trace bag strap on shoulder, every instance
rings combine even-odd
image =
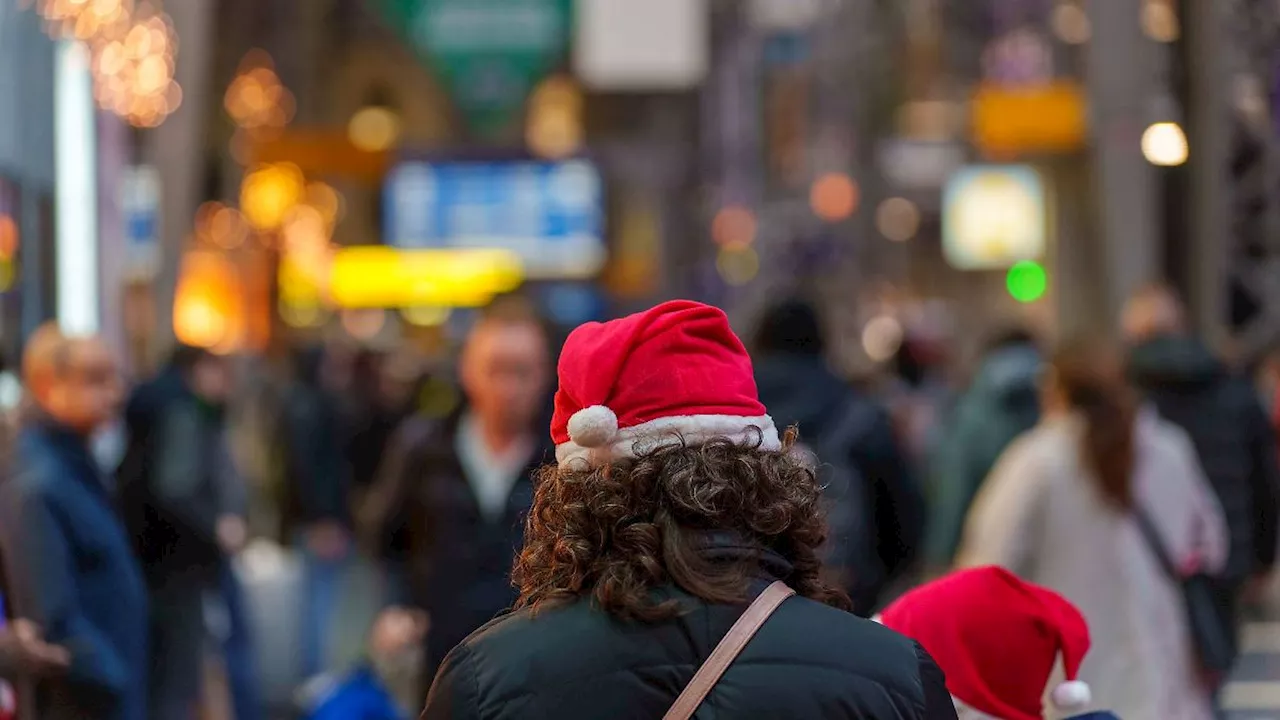
[[[1135,506],[1133,510],[1134,516],[1140,531],[1149,548],[1156,558],[1163,572],[1176,583],[1181,583],[1183,579],[1176,566],[1157,528],[1151,518],[1143,508]]]
[[[689,720],[729,667],[762,626],[784,601],[794,595],[795,591],[780,581],[776,581],[755,599],[718,644],[665,715],[663,720]]]

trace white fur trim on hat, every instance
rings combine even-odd
[[[580,459],[589,465],[638,455],[663,446],[683,442],[694,445],[721,438],[737,442],[760,441],[759,449],[765,451],[781,450],[781,440],[773,420],[767,415],[751,417],[713,414],[665,417],[618,430],[614,413],[604,406],[593,406],[579,411],[569,418],[568,428],[571,440],[556,446],[557,463],[562,467]]]
[[[1064,682],[1055,687],[1051,695],[1052,701],[1057,708],[1064,710],[1070,710],[1079,709],[1089,705],[1092,700],[1090,687],[1085,683],[1079,680]]]

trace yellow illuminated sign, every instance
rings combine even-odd
[[[342,248],[335,252],[329,274],[329,297],[336,306],[343,308],[477,307],[485,305],[496,295],[516,289],[524,279],[523,268],[518,255],[509,251],[494,249],[428,249],[406,250],[379,246]]]
[[[974,143],[990,155],[1009,156],[1025,153],[1058,153],[1076,151],[1085,146],[1087,130],[1087,102],[1083,91],[1078,84],[1066,80],[1040,86],[1007,88],[994,84],[983,84],[972,98],[971,117]]]

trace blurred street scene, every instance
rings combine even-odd
[[[1218,588],[1241,642],[1232,676],[1207,692],[1234,719],[1280,718],[1280,580],[1274,575],[1280,508],[1280,4],[1259,0],[133,0],[0,0],[0,446],[0,628],[31,618],[56,646],[37,673],[0,674],[0,717],[249,720],[415,717],[445,653],[516,600],[509,576],[540,465],[555,457],[548,431],[558,351],[570,329],[680,297],[723,307],[752,353],[761,401],[823,461],[834,535],[827,570],[868,617],[909,587],[978,556],[1008,565],[993,525],[1013,521],[1016,499],[995,498],[1021,451],[1042,439],[1053,377],[1068,407],[1089,415],[1078,394],[1141,397],[1140,411],[1100,404],[1103,421],[1141,438],[1145,421],[1192,447],[1188,482],[1206,487],[1225,532]],[[1068,367],[1054,348],[1080,335],[1113,342],[1125,372]],[[1130,452],[1120,482],[1147,474]],[[1021,558],[1044,573],[1055,555]]]

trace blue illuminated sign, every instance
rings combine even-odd
[[[412,161],[402,162],[391,170],[384,188],[384,236],[386,244],[402,248],[502,248],[519,254],[530,278],[584,278],[597,274],[605,262],[603,182],[596,167],[585,159],[560,162],[527,160],[509,161]]]

